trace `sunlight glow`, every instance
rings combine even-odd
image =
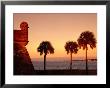
[[[85,31],[88,30],[94,33],[96,40],[97,38],[97,32],[96,34],[97,28],[97,14],[95,13],[61,13],[57,13],[53,14],[49,13],[38,13],[28,14],[19,13],[15,14],[14,15],[14,29],[18,29],[19,31],[19,24],[23,21],[24,21],[28,22],[29,26],[28,37],[29,42],[26,47],[27,47],[29,54],[31,58],[31,59],[36,60],[36,58],[40,58],[44,56],[39,56],[41,55],[37,52],[37,48],[41,42],[46,40],[51,42],[51,43],[55,50],[55,53],[51,55],[49,53],[48,58],[55,57],[69,57],[66,52],[64,48],[65,43],[68,41],[76,41],[77,43],[77,40],[80,34]],[[88,57],[91,58],[95,58],[96,60],[96,53],[97,49],[95,47],[93,50],[89,48],[88,53]],[[81,49],[80,48],[78,52],[75,56],[74,54],[73,57],[82,57],[81,59],[85,59],[83,57],[85,57],[85,51]]]

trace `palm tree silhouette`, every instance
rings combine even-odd
[[[66,52],[67,50],[67,54],[71,53],[70,54],[71,59],[70,62],[70,70],[72,70],[72,55],[73,53],[76,54],[78,50],[78,44],[77,43],[72,41],[68,41],[67,43],[66,41],[65,47],[64,45]]]
[[[46,70],[46,55],[50,53],[51,54],[55,53],[54,52],[54,49],[50,42],[48,41],[45,41],[41,42],[37,49],[38,53],[39,51],[41,56],[44,52],[44,70]]]
[[[86,48],[86,72],[88,75],[88,69],[87,58],[87,54],[88,46],[89,44],[91,49],[92,47],[92,49],[96,47],[96,40],[94,36],[93,32],[87,31],[83,32],[80,34],[80,36],[77,41],[78,41],[79,47],[80,49],[82,46],[84,51]]]

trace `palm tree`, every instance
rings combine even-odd
[[[54,52],[54,49],[50,42],[48,41],[45,41],[41,42],[37,49],[38,53],[39,51],[41,56],[44,52],[44,70],[46,70],[46,55],[50,53],[51,54],[55,53]]]
[[[96,47],[96,40],[93,33],[89,31],[84,31],[86,32],[82,32],[80,35],[80,36],[77,41],[78,41],[79,47],[81,48],[82,46],[84,51],[86,48],[86,72],[88,75],[88,69],[87,58],[87,54],[88,46],[89,44],[91,49],[92,47],[92,49]]]
[[[67,50],[67,54],[71,53],[70,54],[71,59],[70,62],[70,70],[72,70],[72,55],[73,53],[76,54],[78,50],[78,44],[77,43],[72,41],[68,41],[67,43],[66,41],[65,47],[64,45],[66,52]]]

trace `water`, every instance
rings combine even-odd
[[[53,70],[57,69],[55,70],[60,69],[61,70],[66,69],[70,69],[70,61],[47,61],[46,64],[46,69],[51,70],[51,69]],[[76,60],[72,62],[72,69],[87,69],[85,68],[86,66],[86,62],[83,60]],[[43,70],[44,68],[44,63],[45,62],[41,61],[36,62],[38,61],[32,61],[32,62],[34,66],[35,70]],[[97,69],[97,61],[96,60],[92,61],[90,61],[92,60],[88,61],[88,69],[95,70]]]

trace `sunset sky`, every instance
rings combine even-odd
[[[97,14],[95,13],[17,13],[13,15],[14,19],[14,30],[20,30],[20,28],[19,26],[22,21],[26,21],[27,22],[29,26],[28,37],[29,42],[26,46],[30,56],[32,60],[43,60],[43,54],[41,57],[40,55],[37,51],[37,48],[41,42],[46,40],[51,42],[51,43],[55,50],[55,53],[50,55],[50,54],[47,55],[47,59],[54,58],[56,60],[57,60],[61,57],[68,58],[70,58],[70,55],[67,55],[67,54],[64,48],[65,43],[70,40],[71,41],[77,41],[77,40],[81,33],[88,30],[94,33],[96,40],[97,38]],[[85,50],[79,49],[78,53],[77,54],[73,54],[73,59],[76,58],[76,59],[80,57],[80,59],[84,59],[85,57]],[[96,59],[97,55],[96,48],[92,50],[92,49],[89,48],[88,53],[88,58],[92,58]]]

